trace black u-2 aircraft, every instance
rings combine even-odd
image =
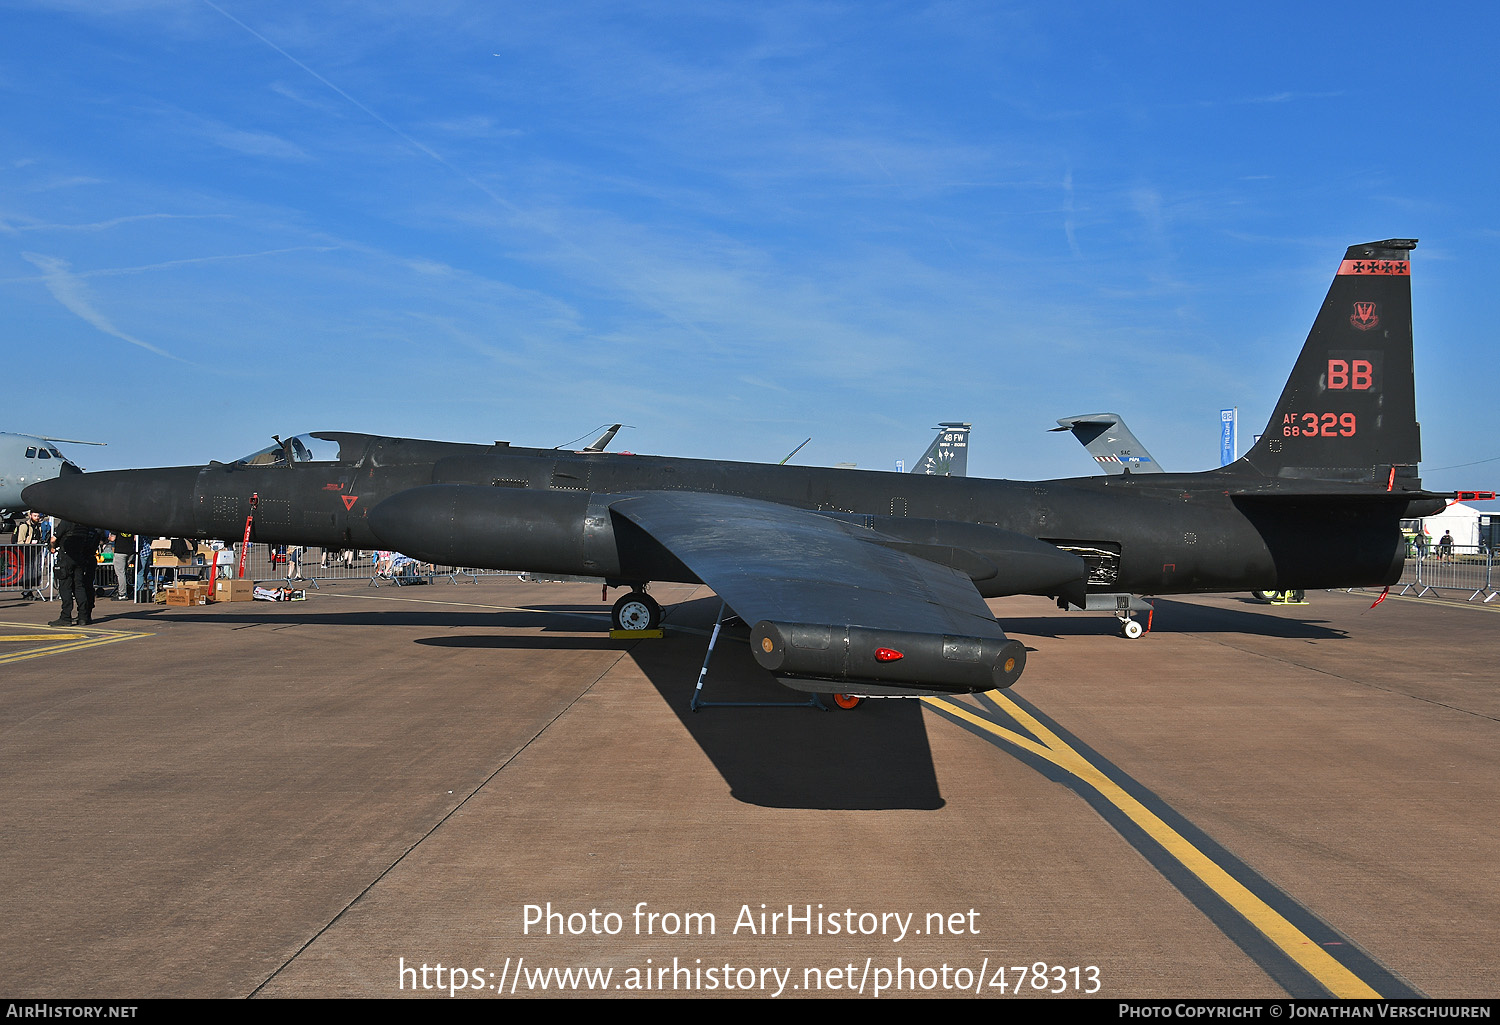
[[[1089,593],[1171,594],[1389,585],[1400,576],[1406,548],[1399,519],[1438,512],[1447,497],[1421,489],[1413,375],[1409,255],[1416,241],[1396,239],[1349,247],[1263,436],[1243,459],[1207,472],[1138,474],[1029,482],[448,443],[334,432],[303,435],[234,463],[72,475],[34,485],[25,492],[29,506],[90,525],[150,535],[239,539],[252,512],[255,541],[349,548],[391,548],[432,563],[599,577],[633,589],[614,607],[617,627],[649,628],[662,614],[645,590],[648,581],[702,582],[751,627],[751,649],[757,662],[794,689],[875,696],[957,693],[1008,687],[1022,675],[1026,650],[1005,635],[983,599],[1018,594],[1050,596],[1063,606],[1084,607]]]

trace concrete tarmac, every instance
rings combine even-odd
[[[597,586],[487,578],[477,584],[371,588],[359,581],[310,592],[306,602],[173,607],[101,602],[93,628],[47,629],[57,605],[0,601],[0,997],[521,996],[531,995],[984,996],[1243,997],[1338,995],[1500,996],[1500,849],[1493,826],[1500,781],[1500,608],[1336,593],[1314,592],[1304,607],[1269,607],[1239,595],[1160,600],[1147,636],[1125,641],[1109,616],[1061,613],[1040,598],[992,602],[1007,631],[1032,649],[1021,684],[994,700],[868,702],[854,712],[783,708],[687,708],[719,602],[703,587],[656,585],[671,628],[663,641],[610,641]],[[712,661],[705,695],[715,700],[798,701],[752,664],[742,628],[725,632]]]

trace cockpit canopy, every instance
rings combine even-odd
[[[340,460],[341,443],[334,439],[337,435],[314,432],[299,435],[289,438],[234,461],[236,465],[257,466],[271,466],[310,462],[332,462]]]

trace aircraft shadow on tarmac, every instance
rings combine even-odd
[[[444,636],[417,639],[416,643],[450,646],[538,648],[607,647],[619,644],[607,638],[608,615],[595,611],[575,616],[560,616],[546,608],[485,611],[371,611],[331,612],[294,610],[278,604],[278,617],[254,614],[219,613],[213,618],[216,623],[246,626],[370,626],[427,628],[448,631],[455,627],[482,629],[504,628],[534,630],[555,634],[579,634],[583,636],[540,639],[529,637],[499,637],[490,635]],[[97,615],[96,625],[133,622],[143,625],[153,621],[196,622],[203,618],[194,611],[173,612],[157,609],[111,616]]]
[[[748,804],[782,808],[867,810],[896,809],[934,810],[943,806],[920,704],[911,700],[867,700],[858,709],[826,711],[808,707],[705,707],[694,713],[689,707],[707,646],[707,636],[669,630],[666,640],[638,643],[630,656],[729,784],[733,798]],[[808,696],[780,685],[753,661],[747,649],[748,629],[727,626],[717,642],[703,691],[705,702],[801,703]],[[667,624],[710,631],[720,602],[710,597],[676,605],[668,610]]]
[[[938,809],[942,805],[920,703],[908,700],[868,701],[853,711],[808,708],[707,708],[695,714],[689,706],[720,600],[711,597],[669,607],[667,624],[689,628],[629,646],[629,655],[722,774],[736,800],[759,806],[819,809]],[[235,628],[379,626],[430,629],[432,634],[413,638],[413,643],[432,647],[503,650],[619,650],[623,642],[607,637],[608,616],[596,606],[558,605],[512,611],[447,608],[427,610],[325,611],[296,602],[245,612],[217,611],[214,621]],[[746,627],[726,628],[716,647],[705,690],[708,701],[800,702],[807,696],[781,686],[749,656]],[[98,627],[145,627],[154,622],[202,622],[200,612],[157,607],[98,618]],[[495,634],[497,627],[528,631],[514,635]]]
[[[1289,639],[1345,639],[1347,631],[1326,626],[1323,619],[1298,618],[1310,614],[1313,607],[1298,607],[1291,615],[1276,611],[1254,599],[1245,599],[1246,609],[1224,608],[1155,597],[1151,633],[1232,633]],[[1057,638],[1094,636],[1118,633],[1118,622],[1111,614],[1059,612],[1054,615],[1027,617],[1003,616],[1001,621],[1006,631],[1020,639],[1035,637]],[[1128,642],[1132,644],[1148,643],[1144,639]]]
[[[628,654],[725,779],[735,799],[758,806],[817,809],[936,809],[943,806],[920,702],[908,700],[872,700],[851,711],[793,707],[706,707],[695,713],[689,707],[720,600],[709,596],[670,607],[667,613],[667,638],[633,643]],[[323,611],[279,606],[273,618],[257,612],[218,614],[217,621],[246,626],[404,626],[433,629],[434,635],[414,638],[414,643],[438,648],[611,650],[621,643],[606,637],[607,617],[593,605],[550,605],[512,611],[447,608],[427,610]],[[1157,599],[1153,628],[1156,632],[1237,633],[1283,638],[1343,639],[1346,632],[1258,605],[1241,609]],[[749,657],[745,626],[725,627],[711,662],[702,698],[710,702],[794,703],[805,695],[781,686]],[[1095,636],[1116,630],[1112,616],[1058,615],[1003,618],[1006,629],[1017,637]],[[99,623],[197,619],[196,613],[157,609],[107,618]],[[496,627],[530,631],[523,635],[495,635]],[[484,632],[454,634],[455,626]]]
[[[1344,639],[1348,637],[1347,631],[1327,626],[1326,620],[1313,618],[1315,606],[1299,606],[1277,611],[1255,599],[1245,598],[1245,608],[1230,608],[1164,599],[1154,599],[1155,611],[1153,630],[1164,632],[1219,633],[1237,633],[1286,639]]]
[[[936,809],[942,806],[922,712],[917,701],[869,701],[854,711],[801,708],[707,708],[692,713],[690,703],[720,600],[710,597],[668,608],[668,626],[688,627],[686,631],[669,630],[665,639],[634,642],[630,656],[726,780],[735,799],[759,806],[819,809]],[[618,649],[622,642],[607,637],[608,616],[594,605],[536,605],[536,611],[472,611],[315,613],[271,620],[279,625],[291,621],[322,625],[428,625],[442,634],[414,639],[414,643],[436,647],[484,649]],[[745,626],[725,629],[716,647],[704,694],[706,700],[775,703],[804,702],[807,696],[781,686],[749,656]],[[539,629],[555,636],[451,633],[454,627]],[[244,622],[265,623],[268,619],[243,615]]]
[[[935,809],[943,806],[920,702],[907,700],[867,701],[854,711],[795,708],[706,708],[694,714],[689,706],[707,643],[705,636],[669,632],[666,642],[643,642],[631,650],[632,658],[730,785],[733,797],[748,804],[816,809]],[[1260,606],[1242,609],[1157,600],[1157,623],[1164,632],[1235,633],[1293,639],[1343,639],[1347,632]],[[801,695],[778,684],[748,656],[746,627],[725,628],[714,652],[703,694],[707,701],[785,702],[801,700]],[[1059,615],[1029,618],[1005,618],[1004,625],[1013,636],[1086,636],[1115,631],[1113,617]],[[720,604],[716,597],[682,603],[668,610],[667,624],[708,632]]]

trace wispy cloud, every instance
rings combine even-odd
[[[163,357],[181,362],[187,362],[158,347],[120,330],[103,314],[95,308],[83,282],[71,272],[69,262],[60,258],[25,251],[22,256],[41,271],[44,283],[53,296],[62,306],[100,331]]]
[[[1063,193],[1064,225],[1064,231],[1071,253],[1076,257],[1081,257],[1082,253],[1076,241],[1073,175],[1070,167],[1064,177],[1062,185]]]
[[[1278,104],[1304,100],[1337,98],[1347,94],[1343,91],[1309,92],[1285,91],[1267,95],[1226,100],[1225,103],[1246,104]]]
[[[95,222],[70,224],[66,223],[40,223],[11,225],[13,231],[103,231],[123,225],[147,221],[162,220],[228,218],[223,214],[186,214],[152,213],[150,214],[128,215]]]
[[[79,278],[115,276],[186,266],[276,256],[302,252],[327,252],[337,250],[339,246],[298,246],[252,252],[186,258],[128,267],[100,269],[83,273]]]
[[[429,122],[428,127],[432,130],[451,135],[479,139],[487,139],[507,137],[518,137],[524,134],[520,129],[503,127],[498,124],[494,118],[482,114]]]
[[[184,258],[154,263],[110,268],[101,268],[79,272],[68,271],[68,276],[73,280],[81,283],[87,279],[128,275],[181,267],[278,256],[305,252],[318,253],[335,251],[345,247],[337,245],[304,245],[257,251]],[[37,260],[48,260],[67,268],[67,262],[55,257],[40,257],[36,254],[26,253],[25,257],[44,271],[40,281],[48,283],[48,269]],[[39,280],[33,277],[24,277],[0,279],[0,283],[8,284]]]
[[[103,179],[79,175],[47,180],[30,185],[26,190],[32,192],[44,192],[85,186],[105,184]]]
[[[216,125],[207,130],[207,138],[221,147],[250,156],[272,158],[281,160],[304,161],[311,159],[305,150],[295,144],[272,133],[229,128]]]

